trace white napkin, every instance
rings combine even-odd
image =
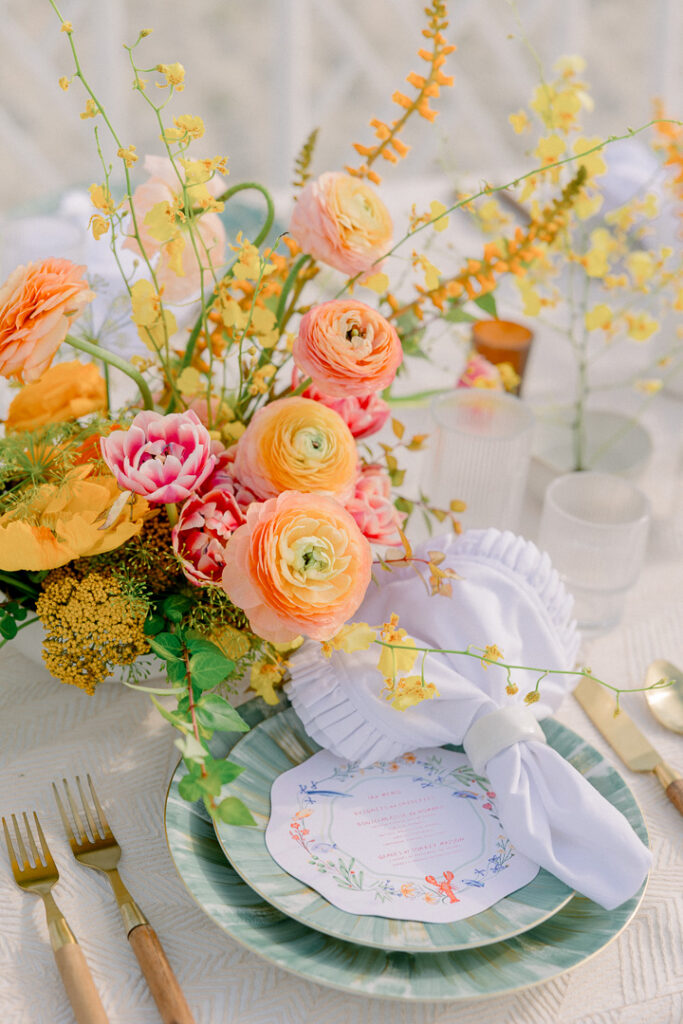
[[[414,551],[416,557],[428,558],[427,550],[440,550],[447,556],[440,566],[455,569],[461,578],[453,582],[453,597],[430,596],[411,567],[381,574],[380,586],[372,585],[354,620],[380,626],[394,612],[417,645],[438,648],[497,645],[507,662],[543,668],[573,668],[579,641],[571,614],[572,602],[550,562],[532,543],[510,533],[491,529],[434,539]],[[379,649],[324,657],[319,644],[306,644],[292,660],[287,692],[307,731],[319,744],[343,758],[369,764],[377,760],[389,760],[417,747],[464,743],[471,760],[482,754],[482,743],[468,745],[467,733],[474,722],[503,706],[526,710],[523,696],[534,687],[539,673],[513,672],[519,691],[515,696],[506,695],[506,670],[467,657],[444,654],[426,655],[425,679],[435,684],[440,695],[400,712],[379,695],[384,683],[376,667]],[[551,747],[535,738],[512,743],[476,767],[489,777],[506,834],[520,851],[582,894],[611,910],[636,893],[649,869],[651,855],[620,812]],[[540,685],[541,700],[530,707],[536,719],[552,715],[575,680],[564,675],[547,676]],[[485,745],[488,729],[478,726],[479,734]]]

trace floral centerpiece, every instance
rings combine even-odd
[[[128,49],[134,90],[158,124],[163,153],[140,160],[136,148],[113,124],[80,65],[72,25],[60,16],[74,68],[59,84],[85,90],[84,120],[92,120],[103,176],[90,186],[92,234],[112,249],[145,354],[125,359],[79,328],[79,318],[95,295],[85,268],[58,257],[16,268],[0,289],[0,374],[19,385],[6,419],[0,466],[0,584],[7,597],[0,610],[3,644],[38,619],[44,630],[43,659],[54,677],[90,693],[116,667],[128,667],[128,684],[148,690],[159,711],[181,734],[177,742],[189,770],[180,787],[187,800],[203,798],[210,813],[229,823],[249,823],[250,813],[236,798],[219,796],[240,769],[212,758],[208,742],[213,732],[247,729],[229,699],[232,682],[248,673],[252,688],[270,703],[287,669],[287,653],[306,636],[343,651],[379,643],[389,699],[399,709],[434,695],[434,685],[411,671],[419,652],[394,620],[377,629],[348,622],[360,606],[374,571],[392,568],[378,548],[395,548],[395,559],[412,562],[432,593],[448,597],[454,582],[436,555],[418,564],[405,535],[406,521],[416,511],[459,530],[457,496],[445,510],[401,494],[400,451],[420,449],[427,435],[407,436],[402,423],[392,420],[393,439],[370,443],[391,416],[382,394],[418,342],[426,314],[462,321],[468,302],[495,313],[491,292],[501,274],[522,272],[562,229],[566,210],[586,189],[584,164],[548,205],[535,211],[528,229],[448,275],[437,270],[424,251],[411,250],[412,295],[399,299],[391,289],[387,257],[425,232],[445,229],[450,211],[501,189],[488,186],[448,207],[436,201],[412,215],[408,233],[395,242],[391,217],[378,192],[380,162],[391,165],[409,152],[400,135],[411,116],[434,120],[433,98],[453,81],[442,69],[450,52],[444,0],[434,0],[426,10],[421,73],[407,76],[413,94],[394,93],[399,113],[390,123],[374,119],[374,143],[355,145],[361,164],[311,177],[314,137],[307,140],[296,163],[296,202],[287,233],[273,239],[274,203],[257,182],[226,186],[227,159],[196,151],[205,130],[200,116],[180,112],[167,119],[167,107],[184,89],[185,69],[176,62],[143,69],[136,58],[147,30]],[[252,190],[265,202],[264,223],[253,239],[228,240],[220,215],[231,199]],[[151,651],[164,664],[168,686],[145,686],[139,657]],[[584,151],[546,163],[524,177],[552,175],[558,165],[580,163],[606,143],[588,141]],[[505,666],[511,694],[516,688],[495,644],[461,653]],[[115,407],[111,384],[122,373],[136,392]],[[330,293],[321,295],[317,280],[324,266],[342,275]],[[59,362],[65,345],[88,358]],[[130,272],[120,256],[126,248],[136,256]],[[477,367],[473,382],[499,377]]]

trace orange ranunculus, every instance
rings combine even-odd
[[[368,272],[371,267],[378,271],[380,258],[391,246],[393,227],[389,212],[374,190],[358,178],[338,172],[327,172],[305,186],[295,204],[288,232],[304,252],[349,275]]]
[[[371,578],[372,555],[370,546],[361,534],[353,519],[333,498],[290,491],[262,503],[253,503],[247,511],[247,522],[233,533],[226,546],[222,585],[232,602],[244,610],[255,633],[267,640],[284,644],[301,634],[319,640],[330,639],[354,613],[362,601]]]
[[[357,476],[358,458],[354,438],[346,424],[338,413],[316,401],[296,396],[277,399],[257,412],[237,445],[234,469],[236,478],[260,498],[271,498],[284,491],[291,490],[326,493],[343,501],[353,493]]]
[[[380,313],[364,303],[353,299],[327,301],[309,310],[302,319],[293,348],[294,362],[304,375],[312,378],[313,384],[325,394],[334,397],[365,396],[384,389],[392,382],[403,357],[402,347],[396,330]]]
[[[84,364],[77,360],[55,364],[46,370],[39,379],[21,389],[10,405],[6,426],[8,432],[31,431],[48,424],[74,420],[93,412],[106,410],[106,382],[95,363]]]
[[[94,296],[83,276],[86,267],[76,266],[66,259],[46,259],[41,262],[18,267],[0,288],[0,375],[7,377],[15,376],[27,382],[36,380],[49,366],[55,353],[68,332],[71,322]]]
[[[121,493],[112,475],[92,475],[92,467],[86,466],[74,469],[61,484],[42,484],[28,500],[0,516],[0,569],[11,572],[21,570],[41,571],[56,568],[78,558],[91,556],[115,549],[140,532],[144,515],[148,507],[144,500],[136,497],[132,510],[127,506],[111,526],[102,530],[107,513]]]

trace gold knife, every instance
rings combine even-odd
[[[615,717],[615,699],[608,690],[592,679],[583,678],[574,690],[574,696],[593,723],[630,770],[638,772],[653,771],[671,801],[679,812],[683,815],[683,778],[666,763],[626,713],[622,711]]]

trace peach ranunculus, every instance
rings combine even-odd
[[[182,188],[169,159],[147,155],[144,162],[145,169],[150,175],[147,181],[136,188],[132,198],[139,234],[149,260],[159,257],[155,272],[165,300],[172,303],[183,302],[199,293],[201,282],[200,266],[189,235],[173,212],[182,202]],[[217,212],[204,212],[193,223],[200,237],[198,247],[203,267],[208,272],[209,260],[217,270],[225,261],[226,233]],[[199,189],[206,195],[222,191],[222,179],[217,174],[205,185],[189,185],[191,195],[200,200]],[[124,247],[141,254],[140,246],[132,233],[132,223],[130,221]],[[165,211],[162,216],[156,216],[159,210]]]
[[[0,289],[0,375],[6,377],[16,376],[26,382],[34,381],[48,368],[54,355],[66,336],[72,321],[95,296],[84,277],[85,266],[77,266],[66,259],[47,259],[37,263],[32,263],[16,268]]]
[[[22,388],[11,403],[5,425],[7,432],[31,431],[48,424],[74,420],[91,413],[106,410],[106,387],[104,378],[94,363],[83,364],[78,359],[54,365],[46,370],[40,378]]]
[[[262,499],[271,498],[284,491],[294,490],[329,494],[343,502],[353,493],[358,471],[358,456],[353,436],[340,416],[323,404],[296,395],[275,400],[258,411],[237,444],[233,473],[242,484]]]
[[[390,546],[401,546],[402,540],[399,530],[407,516],[396,508],[391,497],[391,481],[385,469],[378,464],[370,464],[362,467],[353,497],[344,505],[353,517],[362,533],[371,543]]]
[[[307,184],[298,196],[290,222],[289,233],[304,252],[350,276],[367,272],[371,269],[380,270],[380,258],[391,246],[393,227],[389,212],[375,191],[358,178],[339,172],[327,172]]]
[[[382,390],[392,382],[404,356],[400,340],[394,327],[385,317],[365,303],[352,299],[326,301],[308,311],[302,319],[293,348],[294,363],[326,394],[335,397],[362,396]]]
[[[78,558],[94,556],[117,548],[140,532],[144,515],[148,507],[143,499],[135,497],[132,511],[127,507],[107,529],[101,529],[109,510],[120,495],[114,476],[93,474],[90,466],[75,468],[60,485],[47,483],[38,487],[28,500],[0,516],[0,569],[9,572],[21,570],[40,571],[56,568]]]
[[[459,388],[479,388],[504,391],[503,379],[498,368],[484,357],[477,353],[473,353],[469,357],[465,367],[456,385]]]
[[[362,601],[371,578],[372,552],[354,520],[333,498],[290,491],[262,503],[254,504],[247,510],[247,523],[235,531],[226,547],[222,585],[231,601],[244,610],[254,631],[264,639],[277,643],[290,641],[301,634],[319,640],[330,639],[354,613]]]
[[[311,384],[302,391],[301,395],[321,403],[332,409],[340,415],[357,441],[377,432],[383,427],[390,415],[390,407],[378,394],[370,394],[362,397],[348,396],[339,398],[327,395]],[[292,376],[292,389],[295,390],[301,382],[300,375],[295,367]]]

